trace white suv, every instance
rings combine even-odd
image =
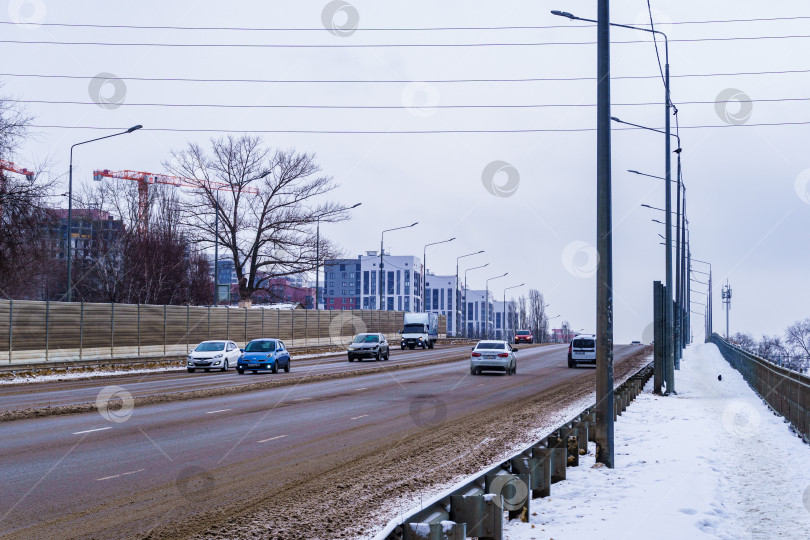
[[[571,340],[569,347],[568,358],[568,368],[576,368],[578,363],[583,363],[596,364],[596,340],[595,335],[587,334],[583,334],[577,336]]]

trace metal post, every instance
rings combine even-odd
[[[320,225],[320,216],[318,216],[316,220],[316,257],[315,280],[316,289],[315,294],[315,306],[316,312],[319,308],[319,264],[320,260],[319,251],[320,237],[319,233]]]
[[[114,327],[115,329],[114,320],[114,306],[115,304],[111,302],[111,357],[109,358],[113,359],[114,357]]]
[[[186,337],[185,342],[186,340],[186,354],[189,354],[190,328],[190,305],[187,305],[187,328]]]
[[[66,298],[67,302],[72,302],[72,216],[72,208],[73,204],[72,189],[72,172],[73,150],[76,145],[72,145],[70,151],[69,179],[68,200],[68,212],[66,234],[67,250],[66,254],[67,260],[67,291]]]
[[[614,468],[614,429],[613,420],[614,406],[613,383],[613,324],[612,301],[611,168],[610,95],[610,41],[609,0],[598,0],[597,45],[598,66],[597,82],[597,250],[600,260],[597,271],[597,318],[596,401],[597,421],[595,438],[597,447],[596,461],[610,468]]]
[[[667,394],[675,393],[674,374],[674,328],[672,256],[671,219],[672,212],[671,189],[671,129],[668,48],[667,46],[665,73],[665,128],[666,134],[665,149],[666,199],[665,214],[666,274],[666,293],[667,293],[665,310],[666,324],[666,348],[665,352],[666,372],[666,382]]]
[[[84,304],[83,299],[80,303],[80,325],[79,348],[79,359],[82,360],[83,354],[83,328],[84,308]],[[139,343],[140,345],[140,324],[138,328]]]
[[[8,357],[9,359],[9,363],[13,362],[12,361],[13,345],[13,301],[11,298],[9,301],[9,333],[8,337],[9,351]]]
[[[676,207],[676,284],[677,312],[674,322],[674,340],[675,346],[674,351],[674,369],[679,370],[680,368],[682,322],[683,304],[682,259],[681,212],[681,203],[680,154],[678,154],[676,180],[677,184]]]
[[[217,188],[216,193],[215,216],[215,270],[214,275],[214,295],[213,304],[218,305],[218,258],[218,228],[219,200],[219,191]]]
[[[49,304],[49,300],[46,301],[45,334],[45,359],[47,363],[49,360]]]
[[[166,344],[167,338],[166,339],[167,332],[166,334],[167,326],[167,308],[165,304],[164,303],[164,307],[163,328],[163,351],[164,357],[166,354]]]
[[[382,291],[383,283],[383,249],[384,245],[383,243],[384,231],[381,235],[380,260],[379,269],[379,305],[378,309],[381,310],[383,309],[382,303],[383,301],[383,289]],[[420,284],[424,290],[424,283]],[[424,311],[424,307],[423,305],[421,311]]]

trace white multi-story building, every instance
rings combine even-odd
[[[445,276],[436,275],[428,273],[425,279],[425,311],[436,313],[447,317],[447,336],[453,336],[460,335],[461,323],[461,293],[455,275]]]
[[[462,323],[466,325],[466,336],[479,338],[485,336],[485,322],[488,321],[489,329],[492,330],[494,317],[493,298],[492,290],[487,297],[487,290],[467,290],[462,300],[465,304],[467,313],[462,315]]]
[[[422,311],[421,299],[422,289],[421,273],[422,269],[422,263],[420,258],[413,256],[393,256],[387,253],[383,255],[382,304],[383,310],[396,311],[418,312]],[[360,268],[360,309],[379,309],[380,290],[380,253],[375,251],[370,251],[358,257]]]

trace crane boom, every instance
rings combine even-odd
[[[100,182],[105,178],[128,180],[138,182],[139,202],[138,213],[140,230],[146,230],[148,223],[148,185],[153,184],[162,184],[177,187],[187,187],[197,189],[206,189],[214,191],[222,191],[241,192],[253,194],[259,194],[259,189],[250,186],[240,187],[223,182],[182,177],[131,170],[113,171],[106,169],[96,169],[93,174],[93,179]]]

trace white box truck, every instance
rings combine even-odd
[[[404,315],[404,324],[401,333],[401,349],[421,347],[423,349],[428,348],[432,349],[438,339],[438,315],[434,313],[406,313]]]

